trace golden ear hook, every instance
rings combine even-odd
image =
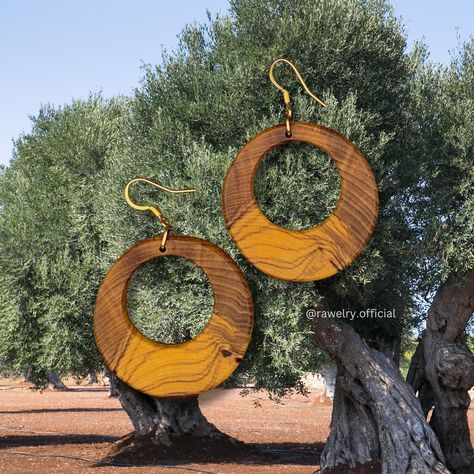
[[[289,65],[293,71],[303,87],[307,94],[322,106],[326,108],[326,104],[324,102],[311,92],[301,75],[293,63],[288,60],[283,58],[280,58],[273,61],[269,69],[269,76],[271,81],[276,88],[282,92],[284,100],[285,106],[286,137],[291,137],[291,130],[290,121],[292,120],[293,112],[292,114],[291,101],[290,94],[288,90],[284,88],[275,80],[273,72],[274,68],[277,63],[285,63]]]
[[[186,189],[180,190],[172,189],[147,179],[141,178],[137,178],[128,182],[124,190],[125,201],[133,208],[140,211],[150,211],[153,215],[159,219],[164,229],[160,250],[164,251],[170,227],[169,221],[158,207],[149,205],[140,205],[135,203],[131,198],[129,193],[130,187],[133,183],[141,182],[149,184],[162,190],[174,194],[180,194],[184,193],[195,192],[195,189]]]

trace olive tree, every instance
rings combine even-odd
[[[409,329],[418,310],[416,282],[420,272],[416,247],[418,234],[407,211],[408,195],[418,180],[416,164],[420,131],[414,114],[418,73],[425,59],[421,48],[408,55],[403,28],[386,1],[231,1],[229,14],[183,30],[177,52],[163,57],[162,65],[146,67],[141,86],[136,91],[131,106],[130,131],[127,145],[111,160],[104,174],[101,236],[108,241],[104,270],[136,240],[160,232],[158,223],[125,207],[121,192],[128,179],[144,176],[175,188],[198,188],[198,194],[177,197],[137,190],[135,197],[140,202],[158,202],[177,232],[208,238],[231,254],[241,266],[251,286],[255,303],[255,326],[252,342],[239,374],[280,396],[288,386],[304,390],[301,373],[316,368],[322,354],[310,344],[314,332],[321,347],[338,360],[339,372],[332,432],[322,462],[323,467],[351,466],[382,457],[390,468],[399,464],[398,472],[445,472],[443,455],[434,433],[427,424],[413,390],[403,380],[397,368],[401,337]],[[324,124],[339,131],[360,148],[376,174],[380,193],[380,217],[376,232],[362,255],[346,271],[321,282],[302,283],[282,282],[259,273],[237,252],[225,229],[220,209],[222,180],[237,151],[256,133],[283,120],[280,93],[270,85],[266,69],[277,56],[294,60],[313,91],[329,104],[322,110],[303,93],[288,70],[278,69],[278,80],[293,92],[296,119]],[[274,223],[291,228],[306,228],[317,224],[333,210],[339,193],[337,173],[328,156],[302,144],[272,151],[259,168],[254,191],[263,211]],[[382,356],[370,381],[365,419],[360,417],[362,398],[357,382],[343,384],[345,378],[351,380],[346,361],[340,357],[322,320],[308,321],[303,312],[308,307],[361,310],[371,308],[395,310],[397,319],[357,320],[346,331],[354,340],[354,351],[362,345]],[[169,444],[184,434],[216,434],[201,415],[196,399],[172,402],[146,397],[121,384],[119,395],[138,432]],[[175,283],[183,278],[177,262],[160,263],[149,271],[172,282],[150,287],[140,293],[132,288],[134,299],[128,307],[145,326],[143,308],[157,305],[154,314],[158,328],[165,301],[178,321],[191,311],[191,303],[200,304],[205,293],[196,296]],[[381,382],[389,371],[400,394],[386,398],[393,406],[408,405],[396,423],[386,423],[391,414],[375,398]],[[368,436],[349,436],[348,429],[357,420]],[[196,330],[202,320],[192,311]],[[378,406],[380,417],[368,412]],[[163,415],[164,402],[171,417]],[[154,337],[167,337],[155,330]]]
[[[92,312],[100,276],[99,265],[101,242],[93,217],[92,199],[100,185],[95,178],[104,165],[105,158],[117,144],[126,109],[122,100],[105,101],[95,95],[86,100],[75,102],[62,108],[44,106],[34,120],[31,132],[23,135],[16,141],[14,155],[8,167],[0,177],[0,299],[1,336],[0,361],[7,370],[28,373],[29,379],[41,385],[48,382],[49,374],[85,376],[103,366],[95,345],[92,330]]]

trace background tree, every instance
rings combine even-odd
[[[100,238],[93,220],[92,199],[100,183],[95,179],[104,165],[105,159],[117,143],[126,109],[121,100],[103,101],[100,97],[92,96],[87,100],[75,102],[61,109],[45,106],[34,120],[31,133],[23,135],[16,143],[14,156],[0,180],[0,265],[2,269],[0,280],[0,339],[0,360],[8,369],[28,373],[30,379],[41,385],[47,383],[49,374],[86,376],[90,371],[99,370],[102,364],[93,339],[91,318],[99,277]]]
[[[427,66],[419,77],[419,91],[423,96],[418,103],[419,122],[427,132],[421,148],[423,152],[419,172],[420,180],[412,193],[420,204],[415,208],[414,217],[420,236],[420,260],[423,270],[420,286],[420,293],[426,294],[431,303],[427,313],[427,326],[411,364],[408,380],[418,394],[426,416],[434,407],[430,422],[439,439],[447,460],[448,467],[454,471],[474,469],[474,453],[471,445],[467,413],[470,403],[469,390],[474,384],[474,358],[466,343],[466,328],[474,310],[474,176],[473,172],[474,154],[474,39],[464,44],[448,69],[434,70]]]
[[[473,122],[472,110],[473,92],[473,41],[465,44],[449,68],[435,67],[425,62],[420,64],[413,93],[412,110],[413,129],[418,131],[416,168],[410,171],[416,179],[405,196],[404,210],[411,230],[417,235],[412,241],[419,273],[413,285],[429,306],[426,330],[412,360],[407,379],[420,397],[423,416],[431,415],[430,424],[439,439],[449,469],[453,472],[471,472],[473,468],[473,455],[467,418],[467,412],[470,402],[468,391],[474,384],[474,359],[465,342],[465,330],[474,309],[474,286],[472,254],[473,244],[472,202]],[[381,386],[369,387],[361,369],[365,362],[352,362],[347,358],[342,361],[348,374],[341,383],[357,386],[359,411],[355,416],[366,446],[378,446],[373,440],[372,420],[384,413],[403,413],[402,407],[390,407],[390,401],[379,395],[376,402],[385,404],[383,410],[371,409],[366,423],[361,423],[371,405],[366,396],[375,390],[382,394]],[[316,339],[329,350],[340,342],[347,352],[348,341],[353,344],[352,354],[364,355],[371,364],[378,364],[381,355],[366,350],[354,334],[344,328],[347,338],[342,340],[339,334],[330,332],[335,328],[326,328]],[[343,419],[342,423],[333,421],[333,429],[321,463],[336,463],[340,446],[351,446],[348,432],[342,429],[347,423],[346,411],[340,409],[335,420]],[[397,391],[385,370],[381,372],[385,383],[399,400],[401,383]],[[396,445],[404,430],[397,426],[394,439]],[[374,457],[370,452],[363,451],[361,456]],[[421,411],[417,410],[412,423],[419,418]],[[420,317],[412,314],[412,325]],[[341,351],[334,352],[334,356],[340,359]],[[334,425],[341,425],[341,429],[334,429]],[[413,472],[420,472],[417,466]]]

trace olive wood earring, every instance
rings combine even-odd
[[[378,210],[378,195],[376,182],[369,165],[357,147],[339,133],[323,126],[301,122],[292,122],[289,93],[278,85],[279,89],[284,91],[286,110],[286,122],[263,131],[247,143],[240,151],[228,170],[224,180],[222,198],[222,207],[225,223],[236,245],[244,256],[259,270],[278,279],[296,281],[309,281],[327,278],[348,266],[365,247],[375,227]],[[306,230],[291,230],[277,226],[267,219],[259,208],[254,195],[254,179],[258,166],[264,155],[273,148],[292,142],[305,142],[320,148],[333,159],[340,175],[340,195],[337,206],[333,213],[319,225]],[[290,64],[307,91],[307,87],[294,66],[285,59],[274,61],[270,70],[272,82],[277,84],[272,75],[273,66],[280,60]]]
[[[137,181],[144,181],[171,192],[175,192],[150,181],[141,179],[130,182],[126,189],[127,201],[137,209],[149,210],[159,217],[165,228],[164,236],[141,241],[124,253],[107,273],[99,288],[94,313],[94,332],[98,349],[108,366],[117,377],[135,389],[155,397],[182,397],[196,395],[216,387],[229,377],[242,360],[250,340],[253,323],[253,302],[247,282],[240,270],[228,254],[214,244],[202,239],[188,236],[168,235],[169,223],[157,207],[138,206],[129,199],[128,190],[130,184]],[[214,306],[209,322],[202,332],[189,341],[177,344],[168,344],[155,342],[142,335],[131,322],[127,312],[126,301],[129,282],[136,269],[149,260],[166,256],[179,256],[190,260],[202,268],[209,280],[214,294]]]

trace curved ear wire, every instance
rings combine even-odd
[[[137,178],[128,182],[124,190],[124,196],[127,203],[133,208],[140,211],[150,211],[153,215],[159,219],[164,229],[164,232],[160,248],[161,250],[165,250],[165,246],[170,227],[169,222],[158,206],[147,205],[139,205],[132,200],[130,196],[130,188],[132,184],[139,182],[149,184],[162,190],[174,194],[180,194],[184,193],[195,192],[195,189],[188,189],[178,190],[172,189],[150,180],[143,178]]]
[[[282,92],[285,105],[286,134],[287,137],[291,137],[291,128],[290,123],[293,115],[291,107],[291,100],[289,91],[281,86],[274,77],[274,67],[279,63],[284,63],[289,65],[295,74],[307,94],[322,106],[326,108],[326,104],[319,98],[311,92],[301,75],[294,64],[288,60],[284,58],[280,58],[273,61],[269,69],[269,76],[271,81],[276,88]]]

